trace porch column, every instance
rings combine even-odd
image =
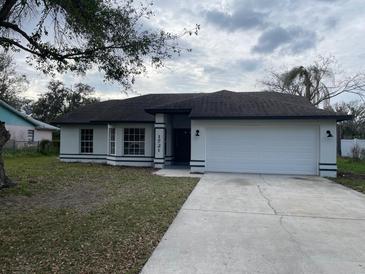
[[[154,163],[154,167],[157,168],[164,168],[165,163],[166,135],[166,116],[167,115],[159,113],[155,114],[155,125],[154,129],[155,135],[155,148]]]

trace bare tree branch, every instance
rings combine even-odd
[[[268,90],[273,91],[297,95],[305,97],[313,104],[317,106],[329,107],[331,98],[347,93],[356,95],[365,102],[365,73],[359,73],[340,80],[336,80],[336,76],[337,76],[332,67],[335,62],[335,58],[328,58],[320,57],[314,64],[307,67],[299,66],[280,73],[272,71],[270,74],[269,79],[261,81],[261,82]]]
[[[95,66],[105,73],[105,79],[119,82],[126,88],[130,88],[134,81],[134,76],[146,71],[145,63],[148,62],[156,67],[162,66],[165,60],[184,51],[191,51],[178,46],[178,40],[185,35],[197,35],[200,25],[191,30],[186,29],[180,34],[169,33],[162,30],[143,28],[142,20],[148,19],[152,14],[149,4],[136,4],[133,0],[118,1],[102,0],[77,0],[73,1],[55,0],[2,0],[2,6],[0,10],[0,45],[7,50],[20,50],[29,53],[32,57],[27,59],[29,63],[46,73],[71,71],[77,73],[83,73]],[[24,27],[26,19],[32,15],[33,25]]]

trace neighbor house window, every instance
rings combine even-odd
[[[115,142],[116,138],[115,133],[115,128],[109,128],[109,154],[114,155],[115,155]]]
[[[34,142],[34,130],[28,130],[27,134],[28,140],[28,142]]]
[[[81,136],[80,141],[81,153],[93,153],[93,129],[81,129]]]
[[[145,153],[145,129],[143,128],[125,128],[124,131],[124,154],[127,155],[144,155]]]

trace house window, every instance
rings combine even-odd
[[[81,136],[80,141],[81,153],[93,153],[93,129],[81,129]]]
[[[144,155],[145,153],[145,129],[143,128],[125,128],[124,131],[124,155]]]
[[[27,134],[28,140],[28,142],[34,142],[34,130],[28,130]]]
[[[109,128],[109,154],[114,155],[115,155],[115,138],[116,140],[115,132],[115,128]]]

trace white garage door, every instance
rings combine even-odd
[[[281,174],[293,174],[314,175],[318,174],[318,131],[316,127],[312,126],[305,127],[285,126],[266,127],[256,126],[249,126],[245,127],[229,127],[207,128],[206,153],[206,171],[231,172],[266,173]]]

